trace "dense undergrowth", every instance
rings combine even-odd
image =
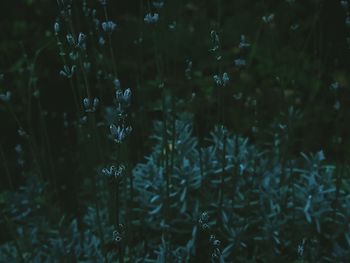
[[[43,199],[45,183],[32,179],[16,193],[6,193],[8,202],[4,210],[6,223],[15,230],[11,235],[15,239],[1,246],[1,252],[4,262],[100,262],[116,260],[116,247],[121,246],[125,261],[138,262],[197,262],[211,260],[221,262],[294,262],[298,259],[307,262],[346,262],[349,258],[350,231],[348,222],[349,214],[349,182],[345,180],[337,186],[336,167],[327,165],[322,151],[312,154],[302,154],[301,158],[281,160],[278,147],[267,150],[259,149],[246,138],[230,134],[224,127],[215,127],[208,139],[208,146],[201,148],[192,133],[192,116],[183,114],[175,119],[175,129],[167,130],[168,136],[173,139],[168,142],[169,156],[164,160],[163,133],[163,122],[155,122],[153,135],[154,145],[150,154],[132,170],[131,178],[120,178],[121,217],[126,219],[116,229],[108,220],[107,203],[106,178],[99,177],[96,184],[100,209],[93,203],[87,203],[83,210],[80,225],[76,218],[71,219],[57,213],[51,221],[45,213],[48,204]]]
[[[39,0],[21,3],[43,20],[50,15],[50,29],[43,28],[39,21],[26,24],[27,20],[13,19],[13,25],[5,23],[4,29],[13,29],[10,39],[1,43],[0,50],[6,53],[0,63],[0,112],[5,124],[0,139],[1,181],[0,206],[0,262],[295,262],[350,262],[350,196],[348,120],[349,114],[348,70],[349,2],[345,1],[310,0],[306,1],[140,1],[122,4],[112,1],[83,1],[57,0],[55,4]],[[22,39],[20,56],[11,46],[11,39]],[[336,17],[337,35],[329,25],[329,13]]]

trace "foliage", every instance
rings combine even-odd
[[[325,164],[325,157],[322,151],[312,154],[302,154],[301,158],[289,159],[284,169],[275,150],[262,150],[250,143],[248,139],[229,134],[224,127],[218,126],[212,131],[206,147],[200,147],[197,140],[192,133],[192,117],[186,113],[176,117],[174,135],[171,128],[167,130],[168,136],[173,139],[164,143],[162,134],[163,124],[159,121],[155,122],[153,136],[154,146],[144,162],[137,165],[133,170],[135,193],[132,224],[134,231],[134,237],[130,244],[132,262],[196,262],[210,260],[216,261],[215,256],[226,262],[291,262],[299,257],[307,262],[345,262],[349,260],[350,236],[348,218],[350,198],[348,193],[349,181],[343,181],[340,192],[336,193],[336,170],[334,166]],[[94,208],[87,207],[80,230],[77,219],[57,218],[52,222],[40,211],[46,203],[40,199],[44,186],[30,180],[20,193],[9,193],[5,198],[6,221],[16,227],[16,241],[7,243],[1,246],[1,253],[7,257],[6,262],[16,262],[20,257],[20,250],[25,262],[104,262],[105,256],[112,259],[112,255],[107,253],[103,244],[113,244],[112,227],[102,223],[102,237],[98,229],[98,222],[108,222],[105,208],[98,216]],[[214,244],[210,245],[210,235],[214,235],[220,243],[216,252]],[[302,247],[302,252],[297,251],[298,245]],[[165,156],[165,146],[170,152]],[[202,247],[210,247],[203,253]],[[170,167],[163,167],[166,162]],[[168,175],[165,169],[170,169]]]

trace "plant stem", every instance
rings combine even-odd
[[[3,166],[4,166],[8,181],[10,187],[12,191],[14,191],[14,187],[10,173],[6,160],[2,145],[0,145],[0,150],[1,156],[3,160]]]
[[[222,160],[222,164],[221,181],[221,188],[220,201],[219,208],[220,206],[220,211],[222,210],[224,194],[225,183],[224,181],[226,173],[225,169],[226,165],[226,131],[223,137],[223,143]]]

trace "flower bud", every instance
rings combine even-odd
[[[130,88],[126,89],[124,92],[123,99],[126,104],[128,104],[130,102],[131,92]]]
[[[88,98],[84,98],[83,100],[83,104],[85,108],[89,108],[90,106],[90,100]]]
[[[94,98],[93,103],[93,107],[96,108],[98,107],[99,103],[99,99],[98,98]]]
[[[59,33],[60,29],[60,24],[57,22],[55,22],[54,25],[54,31],[56,35]]]
[[[116,98],[117,102],[121,103],[120,102],[122,101],[123,97],[123,93],[121,89],[118,89],[116,92]]]

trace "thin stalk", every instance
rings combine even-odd
[[[233,180],[232,199],[232,209],[234,205],[234,201],[237,184],[239,173],[239,162],[238,158],[239,154],[239,138],[237,134],[234,139],[235,141],[234,146],[235,144],[234,152],[235,150],[235,168],[232,175],[233,175]]]
[[[29,136],[28,134],[29,139],[28,140],[30,148],[29,146],[29,148],[31,151],[33,155],[35,164],[36,164],[40,178],[43,180],[44,179],[43,176],[39,163],[39,159],[36,153],[35,154],[36,144],[33,138],[32,140],[32,137],[34,136]],[[21,128],[23,127],[20,122],[16,114],[9,103],[8,104],[8,108],[10,112],[13,117],[19,128]]]
[[[205,193],[204,184],[204,170],[202,156],[202,149],[200,149],[199,152],[199,156],[200,168],[199,166],[200,170],[201,182],[200,188],[202,193]]]
[[[83,62],[81,58],[81,56],[79,53],[79,61],[84,82],[87,93],[87,96],[90,100],[91,98],[91,93],[88,80],[83,64]]]
[[[76,34],[74,30],[73,24],[71,19],[69,19],[68,24],[70,31],[76,40]],[[82,93],[80,87],[79,89],[79,85],[77,85],[78,94],[79,98],[79,101],[82,101]],[[87,86],[86,85],[87,92],[89,95],[89,90]],[[69,64],[66,64],[66,60],[64,59],[65,66]],[[81,57],[79,53],[79,59],[81,62]],[[81,105],[81,103],[77,102],[77,105]],[[78,75],[77,77],[78,79],[78,83],[80,82],[79,79]],[[74,86],[72,82],[72,85],[71,85],[74,90]],[[80,65],[82,69],[83,71],[82,65]],[[64,58],[64,56],[62,57]],[[71,81],[71,78],[70,79]],[[81,107],[82,109],[82,106]]]
[[[118,74],[117,76],[117,70],[115,57],[114,50],[112,44],[112,42],[111,33],[108,33],[108,39],[109,45],[109,49],[112,61],[112,63],[114,74],[117,78]],[[108,21],[108,14],[106,6],[103,7],[105,16],[106,22]]]
[[[295,222],[296,208],[296,201],[295,188],[294,183],[295,185],[295,179],[293,175],[293,168],[290,163],[290,171],[292,192],[293,207],[292,220],[293,218],[292,222]]]
[[[263,24],[264,23],[260,22],[259,27],[256,33],[254,41],[251,47],[251,51],[249,56],[248,59],[247,63],[247,67],[249,67],[252,62],[254,58],[255,53],[258,45],[258,41],[260,37],[262,30]]]
[[[92,130],[94,134],[93,139],[94,137],[94,149],[98,149],[97,153],[96,154],[96,158],[100,161],[104,159],[103,149],[101,139],[98,132],[97,128],[98,128],[96,124],[96,115],[94,114],[92,114],[91,119],[92,121],[92,125],[91,130]]]
[[[222,0],[218,0],[217,5],[217,17],[218,27],[220,28],[222,17]]]
[[[115,212],[116,218],[115,220],[116,224],[115,228],[119,230],[120,222],[120,181],[118,181],[123,179],[117,178],[119,179],[115,179],[115,204],[116,210]],[[122,263],[124,262],[123,252],[122,248],[122,244],[121,242],[118,246],[118,252],[119,262]],[[119,144],[117,147],[117,164],[118,162],[118,158],[120,161],[121,157],[121,147]]]
[[[339,150],[340,146],[338,142],[336,142],[335,152],[335,156],[336,164],[337,164],[335,173],[336,177],[336,183],[335,181],[336,187],[336,189],[334,203],[333,218],[335,221],[336,214],[338,207],[338,203],[340,192],[341,185],[342,181],[342,166],[339,159]],[[340,133],[340,128],[339,130],[340,122],[340,114],[338,113],[336,117],[335,123],[336,133],[336,138],[338,138]]]
[[[1,156],[3,160],[3,165],[5,169],[6,174],[8,181],[10,187],[12,191],[14,191],[14,187],[11,176],[9,170],[6,160],[2,145],[0,145],[0,150]]]
[[[170,207],[169,203],[170,195],[170,184],[169,165],[169,160],[168,156],[169,154],[168,150],[169,150],[168,144],[167,131],[167,123],[166,116],[165,110],[166,112],[165,97],[163,94],[163,102],[162,106],[163,116],[163,143],[162,141],[163,147],[162,146],[163,152],[163,163],[165,171],[166,188],[166,192],[165,211],[164,209],[166,223],[168,221],[169,211],[169,207]]]
[[[222,160],[222,164],[221,181],[221,188],[220,201],[219,206],[221,212],[221,210],[223,205],[224,191],[225,187],[225,183],[224,181],[226,173],[225,169],[226,165],[226,134],[225,132],[223,139],[223,145]]]
[[[172,136],[171,149],[170,166],[170,172],[173,173],[174,163],[175,153],[176,135],[176,119],[175,104],[175,100],[173,96],[172,97]]]
[[[56,175],[54,163],[51,149],[48,136],[47,128],[43,114],[40,114],[40,118],[42,127],[44,140],[46,145],[47,155],[48,161],[50,168],[50,173],[52,176],[53,185],[56,196],[58,199],[57,175],[56,177]],[[38,100],[38,104],[40,113],[44,111],[43,110],[41,104],[40,97]]]

